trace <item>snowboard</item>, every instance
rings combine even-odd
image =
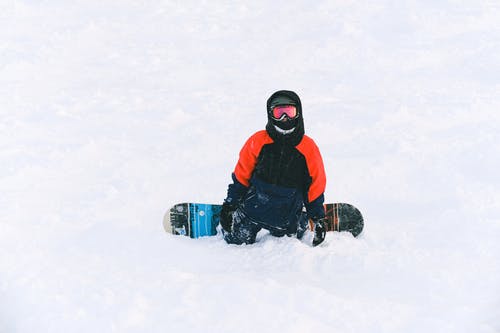
[[[166,232],[171,234],[188,236],[192,238],[197,238],[207,236],[212,236],[217,234],[217,226],[219,223],[220,213],[222,206],[217,204],[193,203],[180,203],[174,205],[164,214],[163,225]],[[364,221],[361,213],[357,208],[350,204],[344,203],[330,203],[324,205],[327,222],[327,231],[349,231],[355,238],[362,232],[364,225]],[[312,231],[312,223],[310,220],[310,228]]]

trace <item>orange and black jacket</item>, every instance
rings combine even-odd
[[[238,161],[232,176],[234,182],[228,186],[228,195],[225,202],[236,205],[251,221],[269,229],[288,229],[291,224],[296,224],[305,206],[308,218],[315,219],[324,217],[324,192],[326,184],[325,170],[320,152],[317,146],[311,138],[304,134],[302,114],[300,100],[295,93],[287,91],[281,91],[296,100],[300,116],[298,126],[292,135],[283,135],[276,131],[275,122],[270,118],[265,130],[257,132],[248,139],[241,150]],[[271,97],[268,101],[268,110],[270,105]]]

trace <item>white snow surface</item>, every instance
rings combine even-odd
[[[1,0],[0,5],[0,332],[500,332],[500,4],[496,1],[205,1],[181,0],[61,1]],[[354,203],[365,215],[365,231],[356,239],[346,233],[328,233],[324,245],[314,248],[294,238],[275,238],[262,231],[255,245],[228,246],[220,236],[195,240],[166,234],[161,226],[164,212],[176,202],[222,202],[240,149],[248,136],[266,126],[265,102],[269,95],[280,88],[294,90],[302,97],[306,130],[322,151],[328,178],[325,201]]]

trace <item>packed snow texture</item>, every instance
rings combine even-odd
[[[500,16],[498,1],[246,1],[35,1],[3,0],[0,4],[0,332],[476,332],[500,332]],[[279,89],[295,90],[303,100],[306,131],[321,148],[328,177],[325,201],[354,203],[364,214],[365,230],[358,239],[344,233],[329,233],[323,246],[314,248],[294,238],[275,238],[262,231],[255,245],[230,246],[219,236],[195,240],[166,234],[162,228],[163,213],[174,203],[188,201],[220,203],[224,199],[239,150],[249,135],[266,126],[265,102],[269,95]]]

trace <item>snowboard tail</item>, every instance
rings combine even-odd
[[[325,204],[325,216],[327,220],[327,231],[349,231],[355,238],[362,232],[364,225],[364,221],[361,212],[357,208],[352,205],[345,203],[335,203],[331,204]]]
[[[192,238],[197,238],[207,236],[212,236],[217,234],[216,228],[219,223],[221,207],[223,206],[215,204],[193,203],[180,203],[171,207],[166,213],[163,220],[163,225],[166,232],[171,234],[188,236]],[[364,221],[361,213],[355,206],[345,203],[330,203],[324,205],[325,209],[325,216],[327,220],[327,231],[349,231],[355,238],[362,232],[364,225]]]
[[[184,235],[193,238],[197,238],[205,236],[211,236],[217,233],[216,228],[219,223],[221,207],[221,205],[194,203],[182,203],[175,205],[167,211],[164,218],[163,225],[166,232],[178,235]]]

